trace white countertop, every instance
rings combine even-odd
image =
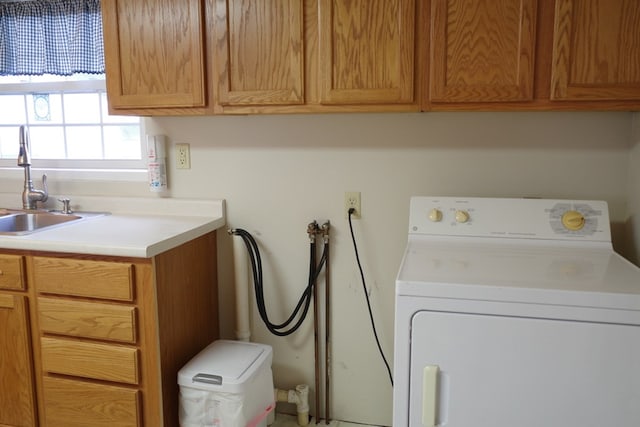
[[[0,235],[0,249],[12,249],[117,256],[149,258],[224,226],[225,222],[225,211],[224,200],[207,200],[123,198],[100,198],[78,197],[72,200],[72,208],[77,211],[109,212],[111,214],[68,223],[21,236]]]

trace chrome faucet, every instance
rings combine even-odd
[[[24,188],[22,194],[23,209],[37,209],[37,201],[44,202],[48,199],[47,177],[44,174],[42,178],[43,184],[43,190],[35,190],[31,176],[30,143],[28,130],[26,126],[22,125],[19,132],[19,153],[17,163],[17,165],[24,168]]]

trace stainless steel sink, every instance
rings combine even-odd
[[[58,212],[40,210],[36,211],[4,209],[0,209],[0,235],[24,235],[79,221],[98,216],[106,215],[105,213],[83,212],[76,212],[69,214],[65,214]]]

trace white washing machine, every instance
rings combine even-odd
[[[640,423],[640,270],[612,250],[608,211],[605,201],[583,201],[433,197],[411,198],[408,245],[396,281],[396,292],[393,426],[505,427],[638,427]]]

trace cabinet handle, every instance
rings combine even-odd
[[[426,427],[436,427],[437,396],[437,392],[439,371],[439,367],[436,365],[426,365],[423,371],[423,393],[422,416],[422,424]]]

